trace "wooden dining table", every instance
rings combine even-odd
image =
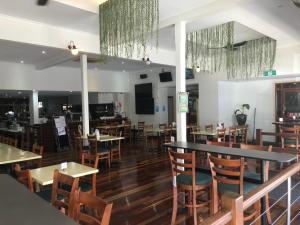
[[[29,151],[23,151],[23,150],[7,144],[0,143],[0,165],[17,163],[20,162],[33,160],[40,159],[41,157],[41,155],[36,154]]]
[[[182,149],[192,151],[226,155],[238,157],[248,158],[252,159],[259,160],[261,164],[260,169],[260,176],[261,178],[260,183],[263,183],[267,181],[265,172],[265,166],[267,161],[273,162],[284,163],[290,163],[297,160],[298,156],[288,153],[271,152],[256,150],[246,150],[238,148],[234,148],[219,146],[202,144],[186,142],[174,142],[170,143],[164,145],[165,147],[173,149]],[[262,198],[262,212],[266,211],[265,210],[265,198]],[[262,218],[262,224],[266,224],[265,214]]]
[[[10,176],[6,174],[1,174],[0,177],[1,188],[0,195],[0,224],[3,225],[69,225],[78,225],[77,223],[67,216],[65,215],[45,201],[37,195],[31,192],[23,185],[18,182]]]
[[[53,178],[54,170],[58,169],[61,173],[74,177],[74,178],[79,177],[90,175],[99,172],[99,170],[95,168],[89,167],[78,163],[72,162],[67,162],[67,168],[63,170],[62,168],[61,170],[61,164],[51,165],[52,166],[43,167],[31,170],[31,175],[33,180],[37,183],[44,186],[44,185],[48,185],[53,183]]]

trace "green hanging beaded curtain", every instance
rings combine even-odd
[[[227,64],[226,62],[227,70],[227,79],[246,79],[263,76],[263,72],[267,70],[272,70],[275,59],[276,53],[276,40],[268,37],[264,37],[258,39],[247,41],[244,45],[228,50],[227,55]]]
[[[158,42],[159,10],[159,0],[109,0],[99,6],[99,15],[100,37],[100,53],[103,55],[121,57],[132,58],[135,52],[137,57],[142,55],[145,56],[145,52],[147,48],[152,48],[155,44],[157,48]],[[153,45],[152,39],[156,40]]]
[[[221,66],[225,56],[226,58],[226,50],[232,48],[234,39],[234,23],[232,22],[227,23],[204,29],[192,32],[187,34],[186,49],[186,63],[188,68],[195,68],[199,67],[199,69],[205,71],[216,72],[220,71]]]

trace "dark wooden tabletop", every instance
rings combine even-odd
[[[8,175],[2,173],[0,176],[0,225],[78,225],[74,221],[62,213],[52,206],[47,202],[35,194],[31,192],[24,186]]]
[[[190,150],[199,151],[210,153],[214,153],[226,155],[236,156],[260,160],[277,162],[284,163],[288,163],[293,161],[297,159],[296,155],[285,153],[271,152],[256,150],[243,150],[239,148],[233,148],[216,146],[210,145],[202,144],[187,142],[176,142],[164,145],[165,147],[178,148]]]

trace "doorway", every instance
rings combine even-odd
[[[171,123],[175,121],[174,104],[174,97],[172,96],[168,96],[168,123]]]

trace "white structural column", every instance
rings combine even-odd
[[[180,113],[179,110],[179,93],[181,92],[185,92],[186,90],[185,69],[186,71],[186,22],[182,21],[181,21],[175,24],[175,34],[176,56],[176,114],[177,136],[177,141],[180,141],[185,142],[186,140],[186,113]]]
[[[82,54],[80,57],[81,67],[81,73],[82,91],[82,115],[83,131],[83,135],[86,137],[87,134],[89,134],[89,108],[88,89],[88,85],[87,66],[87,56],[86,54]]]
[[[34,90],[33,90],[31,94],[30,92],[29,101],[30,118],[30,123],[31,125],[38,124],[39,122],[39,116],[38,99],[38,91]]]

